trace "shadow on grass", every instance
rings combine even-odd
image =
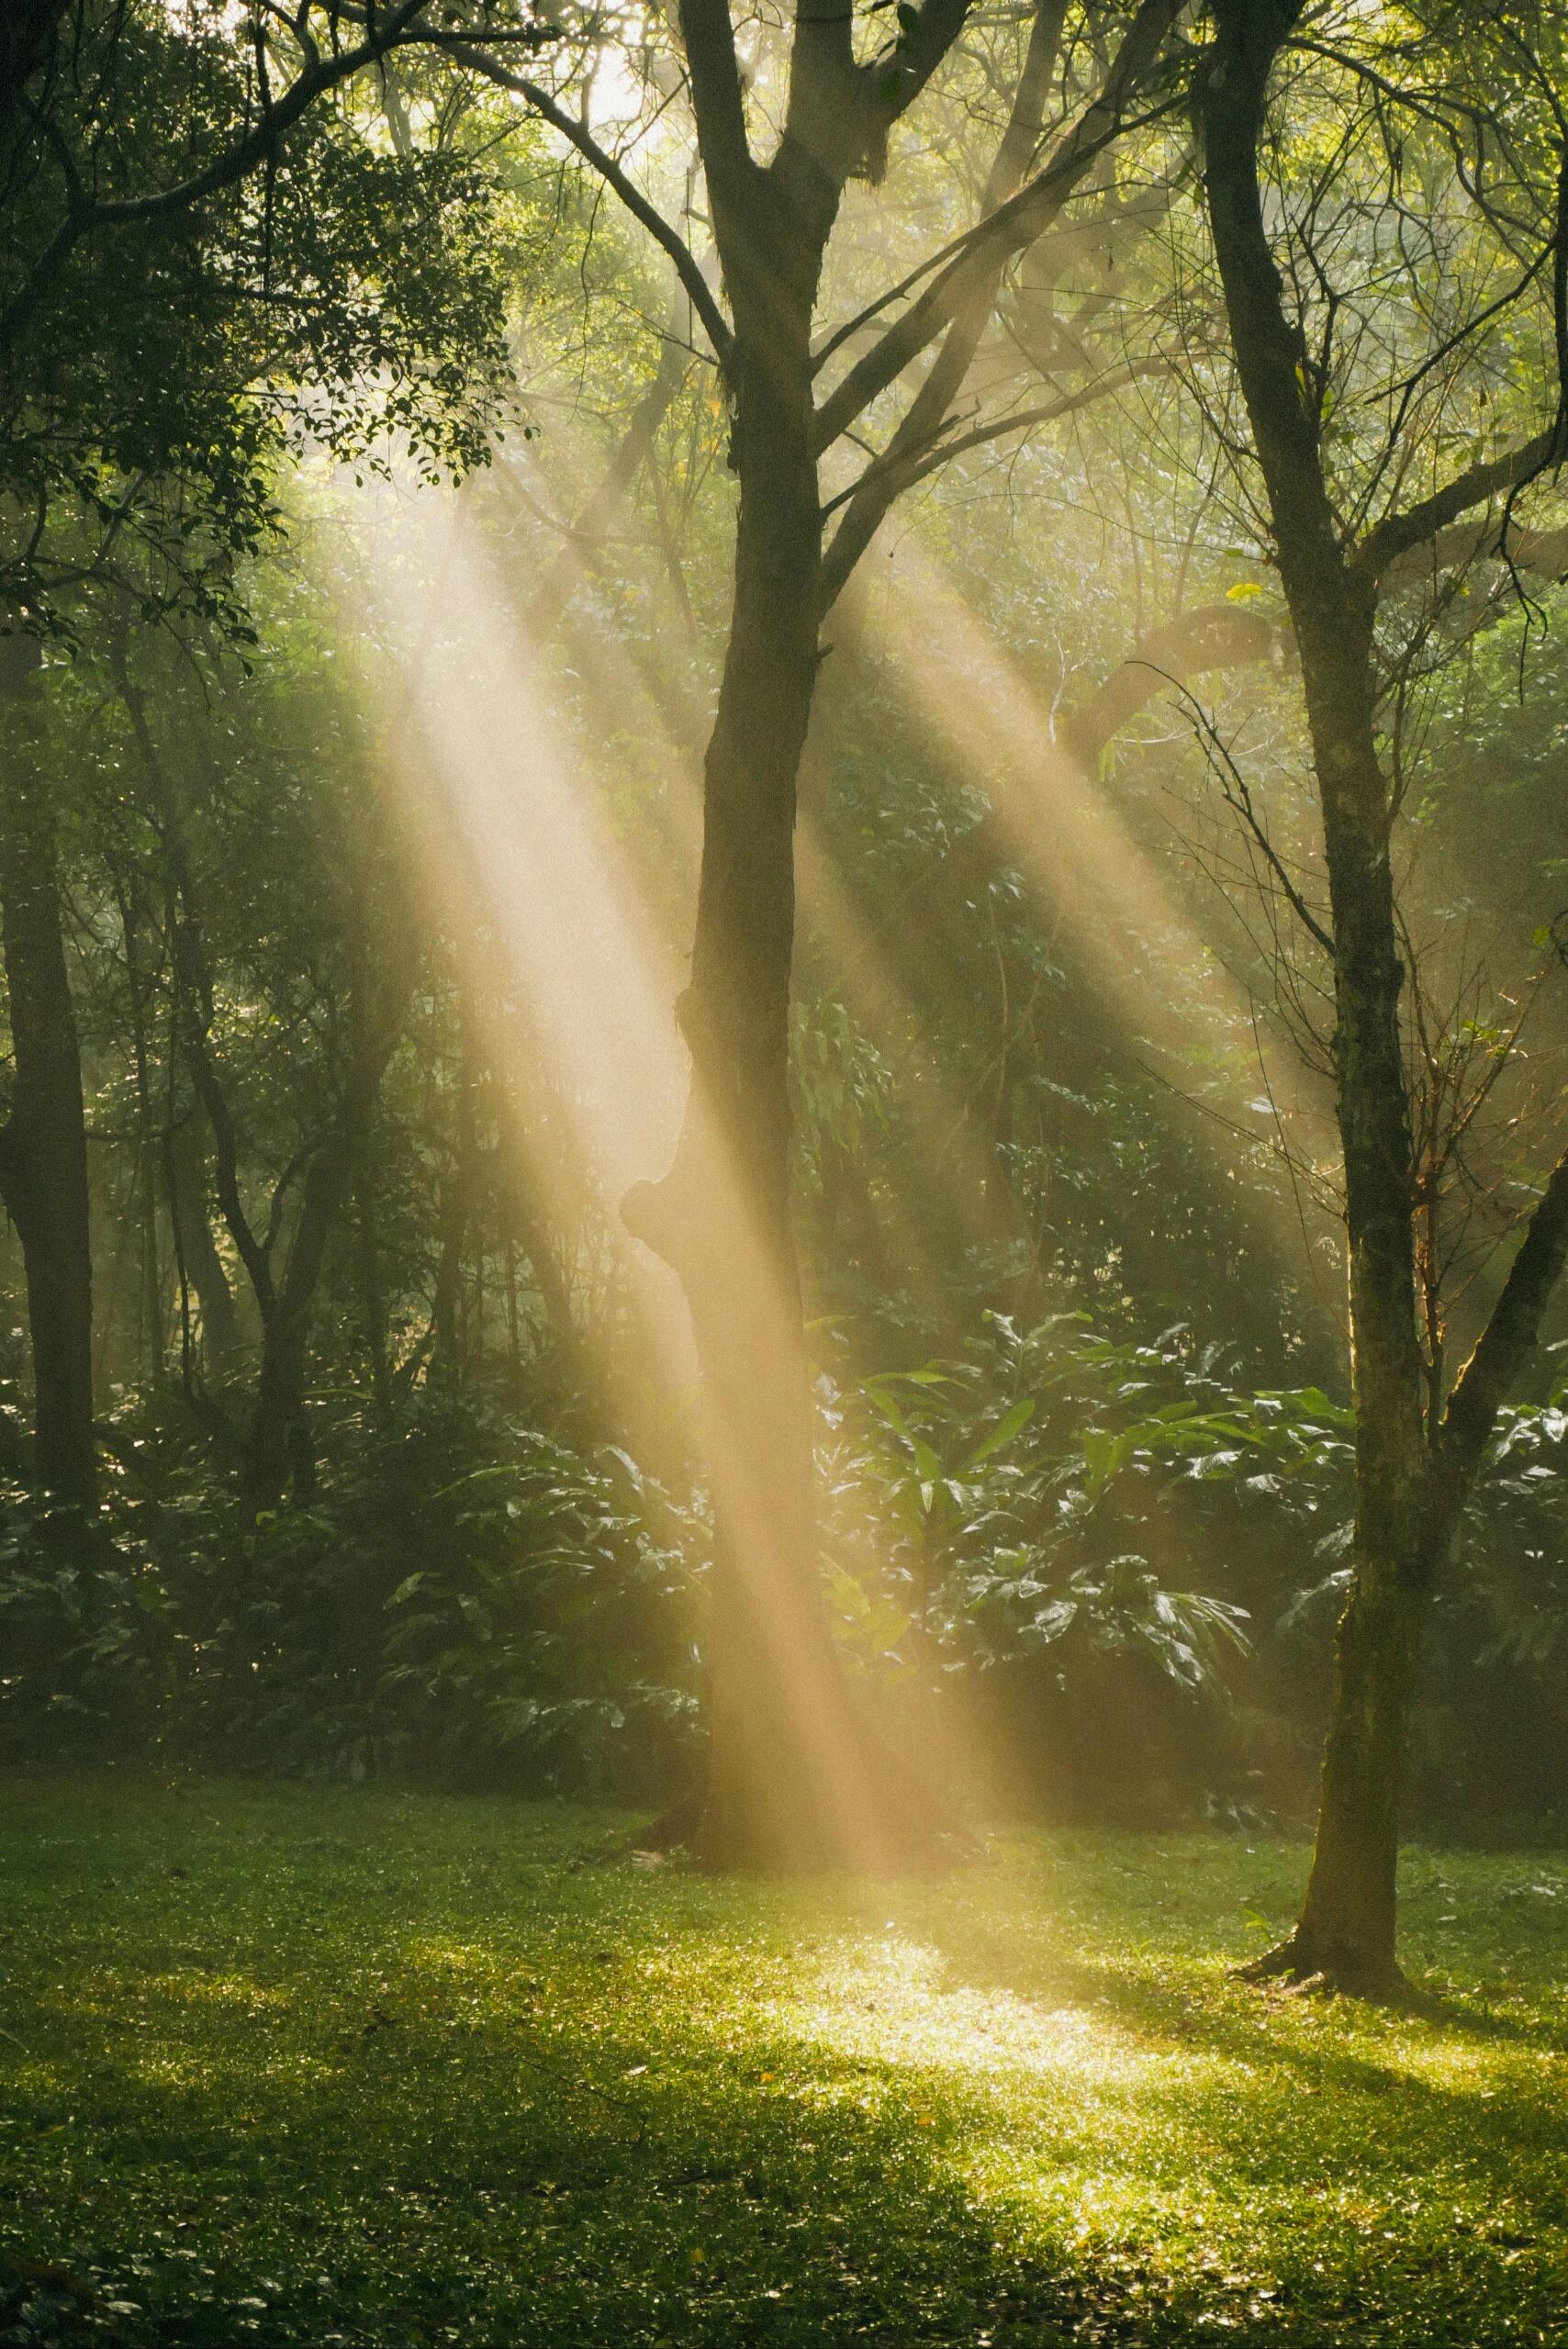
[[[1007,2245],[907,2109],[897,2067],[851,2059],[813,2061],[807,2095],[794,2042],[746,2008],[745,1964],[682,1988],[666,1934],[641,1930],[622,1885],[599,1881],[587,1916],[488,1939],[474,1911],[370,1938],[263,1946],[249,1929],[202,1952],[189,1936],[129,1945],[106,1932],[34,2013],[33,2050],[8,2097],[14,2149],[41,2151],[53,2218],[0,2260],[0,2343],[186,2349],[339,2343],[385,2349],[460,2343],[487,2349],[835,2343],[916,2344],[1138,2343],[1161,2338],[1125,2286]],[[701,1917],[682,1931],[695,1978],[704,1974]]]
[[[1548,2173],[1561,2127],[1548,2085],[1512,2084],[1506,2102],[1428,2075],[1400,2030],[1474,2039],[1478,2063],[1503,2042],[1438,2019],[1373,2021],[1215,1984],[1169,1918],[1151,1934],[1135,1886],[1112,1912],[1089,1863],[1063,1862],[1105,1948],[1090,1954],[1050,1913],[1051,1886],[1014,1871],[885,1895],[847,1886],[765,1890],[660,1871],[574,1867],[581,1835],[497,1808],[212,1796],[214,1810],[109,1812],[73,1843],[39,1843],[37,1882],[6,1919],[22,2051],[0,2041],[0,2153],[22,2217],[0,2237],[0,2343],[123,2343],[125,2349],[731,2349],[862,2343],[896,2349],[1060,2349],[1061,2344],[1473,2343],[1551,2334],[1550,2278],[1502,2265],[1529,2246],[1473,2242],[1462,2274],[1420,2282],[1460,2223],[1457,2211],[1389,2234],[1379,2213],[1415,2177],[1466,2173],[1465,2196],[1515,2203]],[[1110,2220],[1077,2223],[1079,2185],[1125,2203]],[[1364,2212],[1311,2201],[1352,2185]],[[358,1832],[300,1833],[309,1816]]]

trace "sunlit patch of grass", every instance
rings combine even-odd
[[[755,1886],[603,1860],[608,1820],[586,1814],[370,1792],[14,1783],[0,1831],[0,2341],[403,2345],[879,2343],[1048,2349],[1054,2342],[1464,2344],[1568,2343],[1568,2008],[1564,1866],[1532,1856],[1417,1853],[1408,1865],[1408,1956],[1430,2003],[1397,2016],[1246,1989],[1226,1969],[1287,1918],[1303,1855],[1286,1845],[1205,1835],[1021,1838],[993,1863],[942,1885]]]

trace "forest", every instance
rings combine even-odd
[[[1544,0],[0,0],[0,2349],[1066,2349],[1066,2343],[1469,2349],[1568,2342],[1568,20]]]

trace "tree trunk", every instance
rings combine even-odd
[[[237,1310],[228,1274],[215,1241],[207,1212],[207,1167],[198,1111],[194,1111],[169,1133],[164,1157],[164,1180],[177,1251],[199,1306],[202,1352],[208,1370],[221,1376],[231,1367],[240,1339]]]
[[[388,1320],[380,1234],[375,1213],[374,1153],[367,1141],[357,1155],[353,1184],[354,1198],[356,1252],[362,1313],[378,1425],[385,1429],[391,1418],[392,1385],[388,1339]]]
[[[1337,1109],[1345,1168],[1356,1446],[1352,1592],[1339,1629],[1313,1873],[1294,1952],[1294,1967],[1358,1989],[1396,1985],[1394,1880],[1403,1762],[1420,1641],[1444,1538],[1433,1538],[1416,1308],[1411,1135],[1399,1023],[1401,976],[1390,861],[1391,799],[1372,745],[1370,629],[1330,631],[1303,656],[1318,772],[1336,777],[1321,790],[1335,946]]]
[[[433,1359],[444,1370],[457,1374],[462,1368],[459,1329],[459,1309],[463,1270],[478,1186],[477,1071],[472,1024],[465,995],[460,987],[458,997],[460,1035],[452,1165],[442,1181],[437,1226],[439,1249],[432,1301],[431,1323]]]
[[[745,164],[713,191],[735,325],[732,462],[741,483],[732,627],[704,778],[704,830],[691,983],[678,1013],[693,1061],[687,1116],[672,1170],[660,1185],[637,1185],[623,1208],[627,1225],[676,1267],[689,1301],[700,1373],[716,1523],[708,1653],[710,1754],[705,1793],[689,1840],[707,1863],[788,1869],[904,1862],[934,1849],[934,1830],[858,1719],[827,1626],[816,1539],[811,1402],[790,1191],[789,1012],[795,904],[793,835],[799,776],[819,661],[822,529],[813,437],[811,330],[819,268],[843,183],[798,145],[784,150],[768,173]]]
[[[691,986],[678,1012],[692,1057],[691,1099],[674,1169],[657,1192],[644,1186],[627,1201],[627,1224],[674,1263],[688,1294],[700,1364],[716,1516],[708,1661],[711,1742],[705,1805],[693,1840],[702,1858],[723,1864],[805,1865],[838,1854],[836,1806],[817,1765],[816,1731],[840,1707],[814,1554],[812,1448],[801,1313],[789,1197],[788,1028],[794,910],[793,835],[797,779],[817,668],[816,576],[820,548],[805,322],[797,298],[793,319],[779,318],[769,365],[751,368],[737,398],[734,460],[741,480],[734,618],[716,721],[706,756],[704,842]]]
[[[1331,912],[1337,1108],[1344,1159],[1355,1410],[1355,1518],[1350,1598],[1340,1628],[1313,1874],[1298,1930],[1264,1967],[1372,1991],[1395,1983],[1394,1890],[1400,1779],[1423,1620],[1437,1560],[1429,1527],[1412,1233],[1412,1147],[1399,1012],[1402,982],[1390,856],[1393,801],[1376,749],[1372,587],[1351,576],[1325,482],[1310,357],[1288,318],[1262,216],[1257,163],[1269,70],[1299,9],[1291,0],[1258,6],[1217,0],[1217,38],[1200,89],[1209,210],[1240,381],[1271,505],[1281,572],[1298,644],[1323,822]]]
[[[1395,1869],[1407,1726],[1427,1606],[1427,1591],[1362,1560],[1338,1630],[1333,1695],[1322,1768],[1317,1828],[1307,1892],[1299,1921],[1289,1940],[1255,1969],[1375,1996],[1397,1986]]]
[[[334,1135],[316,1154],[309,1165],[286,1273],[265,1309],[256,1395],[245,1437],[241,1477],[241,1499],[248,1516],[276,1507],[292,1478],[297,1497],[308,1500],[313,1488],[315,1461],[306,1417],[304,1393],[312,1313],[330,1236],[350,1186],[353,1152],[344,1137]]]
[[[92,1277],[86,1142],[79,1045],[65,954],[52,817],[47,789],[36,766],[38,646],[33,640],[14,635],[0,641],[9,759],[0,785],[0,919],[10,1006],[14,1086],[9,1117],[0,1140],[0,1189],[22,1245],[35,1385],[35,1470],[39,1482],[65,1503],[92,1510],[97,1499],[96,1447],[93,1423]]]
[[[1408,1525],[1384,1530],[1381,1551],[1393,1567],[1374,1575],[1359,1564],[1338,1639],[1334,1698],[1324,1763],[1319,1824],[1306,1900],[1295,1934],[1257,1970],[1318,1976],[1339,1986],[1379,1992],[1396,1985],[1394,1868],[1406,1726],[1430,1595],[1451,1560],[1463,1509],[1505,1395],[1536,1352],[1545,1309],[1568,1263],[1568,1157],[1561,1156],[1530,1217],[1495,1308],[1430,1436]]]
[[[1300,1921],[1287,1941],[1251,1969],[1375,1996],[1397,1987],[1395,1878],[1406,1744],[1425,1624],[1503,1395],[1536,1347],[1544,1306],[1568,1259],[1568,1153],[1558,1163],[1529,1220],[1495,1312],[1440,1415],[1428,1389],[1417,1329],[1415,1236],[1417,1189],[1399,1011],[1403,979],[1391,859],[1394,797],[1378,754],[1373,625],[1377,567],[1347,546],[1328,493],[1321,444],[1323,389],[1301,331],[1288,315],[1263,217],[1257,163],[1271,68],[1302,13],[1301,0],[1214,0],[1215,37],[1197,81],[1208,208],[1238,374],[1271,510],[1283,586],[1298,648],[1322,820],[1330,912],[1326,945],[1334,969],[1336,1105],[1344,1161],[1355,1426],[1355,1511],[1350,1591],[1338,1633],[1313,1865]]]
[[[412,968],[372,1001],[362,958],[359,978],[350,990],[349,1024],[354,1038],[336,1125],[310,1157],[285,1273],[275,1283],[263,1259],[264,1279],[256,1291],[263,1315],[263,1344],[256,1394],[242,1451],[240,1494],[248,1513],[274,1507],[291,1481],[296,1500],[308,1503],[314,1493],[316,1460],[304,1400],[311,1325],[330,1239],[344,1205],[367,1159],[382,1079],[398,1041]]]

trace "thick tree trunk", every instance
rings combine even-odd
[[[96,1448],[93,1424],[92,1278],[86,1142],[79,1044],[65,955],[53,825],[47,789],[35,766],[37,643],[14,634],[0,641],[5,721],[9,752],[0,787],[0,915],[9,1000],[14,1079],[10,1114],[0,1141],[0,1188],[23,1248],[35,1389],[35,1471],[39,1482],[62,1501],[91,1510],[97,1499]]]
[[[700,1369],[716,1527],[708,1652],[711,1745],[705,1793],[689,1840],[708,1863],[779,1868],[900,1863],[933,1849],[935,1836],[857,1717],[825,1619],[816,1536],[810,1393],[790,1193],[789,1013],[795,906],[793,837],[798,780],[819,662],[822,530],[813,437],[811,330],[818,274],[843,180],[789,141],[769,173],[734,161],[714,187],[721,250],[735,319],[733,464],[741,482],[732,626],[716,718],[705,761],[704,833],[691,983],[678,1012],[693,1065],[688,1114],[670,1175],[628,1197],[626,1224],[674,1265],[686,1289]]]
[[[1317,1829],[1308,1887],[1299,1922],[1290,1939],[1256,1968],[1377,1997],[1397,1986],[1395,1871],[1407,1728],[1427,1608],[1427,1590],[1420,1583],[1403,1581],[1386,1561],[1362,1560],[1338,1630],[1333,1695],[1322,1769]]]
[[[793,1865],[845,1856],[839,1806],[816,1751],[843,1710],[814,1558],[812,1446],[802,1324],[789,1197],[788,1028],[794,911],[793,832],[797,780],[817,668],[816,587],[821,532],[811,446],[808,319],[797,293],[793,318],[779,316],[767,359],[748,371],[738,396],[734,459],[741,481],[733,628],[714,729],[706,757],[704,844],[691,987],[679,1010],[692,1060],[691,1101],[676,1165],[664,1185],[632,1194],[626,1220],[677,1267],[689,1298],[702,1378],[716,1526],[708,1653],[711,1745],[706,1799],[693,1841],[704,1859],[728,1864]]]
[[[824,1608],[816,1534],[810,1391],[788,1184],[787,1023],[792,878],[789,821],[800,735],[781,732],[791,699],[803,718],[811,673],[769,660],[751,668],[734,662],[708,766],[710,816],[694,983],[680,1010],[693,1057],[692,1097],[675,1169],[662,1186],[642,1186],[626,1202],[627,1224],[677,1267],[688,1297],[700,1371],[715,1527],[707,1648],[710,1745],[705,1787],[682,1836],[707,1864],[784,1870],[908,1863],[935,1849],[934,1820],[915,1818],[909,1794],[858,1715],[834,1648]],[[749,741],[775,754],[747,758],[741,746]]]

